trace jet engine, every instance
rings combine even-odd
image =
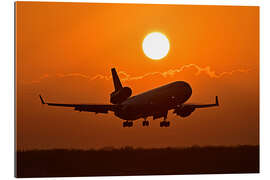
[[[128,98],[132,95],[132,91],[131,88],[128,87],[124,87],[122,88],[117,91],[112,92],[110,96],[110,102],[113,104],[119,104],[126,100]]]
[[[181,117],[187,117],[187,116],[191,115],[191,114],[195,109],[195,107],[189,106],[183,106],[185,107],[175,109],[173,113],[174,113],[180,116]]]

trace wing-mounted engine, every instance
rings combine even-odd
[[[218,96],[216,96],[216,102],[213,104],[186,104],[176,108],[173,113],[174,113],[182,117],[186,117],[190,115],[191,115],[191,114],[195,109],[200,108],[206,108],[219,106]]]
[[[186,117],[191,115],[191,114],[195,109],[195,107],[193,106],[185,106],[177,108],[172,112],[180,116],[181,117]]]
[[[111,93],[110,98],[110,102],[113,104],[119,104],[126,100],[128,98],[132,95],[132,91],[131,88],[127,87],[124,87],[120,89]]]

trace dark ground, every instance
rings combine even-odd
[[[180,174],[200,174],[223,173],[259,173],[259,146],[238,146],[236,147],[200,147],[178,148],[141,149],[134,149],[130,147],[119,149],[85,150],[42,150],[24,151],[17,152],[17,168],[16,177],[57,177],[80,176],[102,176],[125,175],[157,175]]]

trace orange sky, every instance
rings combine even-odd
[[[112,146],[119,147],[128,145],[138,147],[187,146],[194,145],[222,145],[259,144],[259,7],[200,6],[113,4],[68,3],[22,2],[16,2],[16,33],[17,105],[17,147],[21,149],[44,148],[100,148],[106,146]],[[84,112],[80,113],[67,108],[41,106],[38,95],[42,94],[46,101],[69,103],[109,103],[109,95],[113,90],[113,86],[110,76],[110,67],[115,67],[120,73],[124,85],[130,86],[135,94],[177,80],[185,80],[193,87],[193,94],[189,102],[206,103],[214,103],[214,96],[219,95],[221,107],[201,110],[196,110],[190,117],[183,119],[174,115],[170,112],[168,118],[171,122],[171,128],[159,128],[160,119],[154,121],[150,120],[150,127],[143,129],[141,120],[136,121],[133,128],[122,128],[122,121],[111,113],[104,115]],[[170,42],[170,50],[168,55],[160,61],[154,61],[146,57],[142,50],[142,41],[147,34],[154,31],[158,31],[166,35]]]

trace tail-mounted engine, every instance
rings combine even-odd
[[[127,87],[124,87],[120,89],[111,93],[110,98],[110,102],[113,104],[119,104],[126,100],[128,98],[132,95],[132,91],[131,88]]]
[[[114,85],[115,91],[111,93],[110,98],[110,102],[113,104],[119,104],[126,100],[128,98],[132,95],[132,91],[131,88],[127,87],[123,87],[116,71],[115,68],[113,68],[111,69],[113,81]]]
[[[195,107],[189,106],[185,106],[180,108],[175,109],[173,113],[174,113],[180,116],[181,117],[186,117],[190,115],[191,115],[191,114],[195,109]]]

